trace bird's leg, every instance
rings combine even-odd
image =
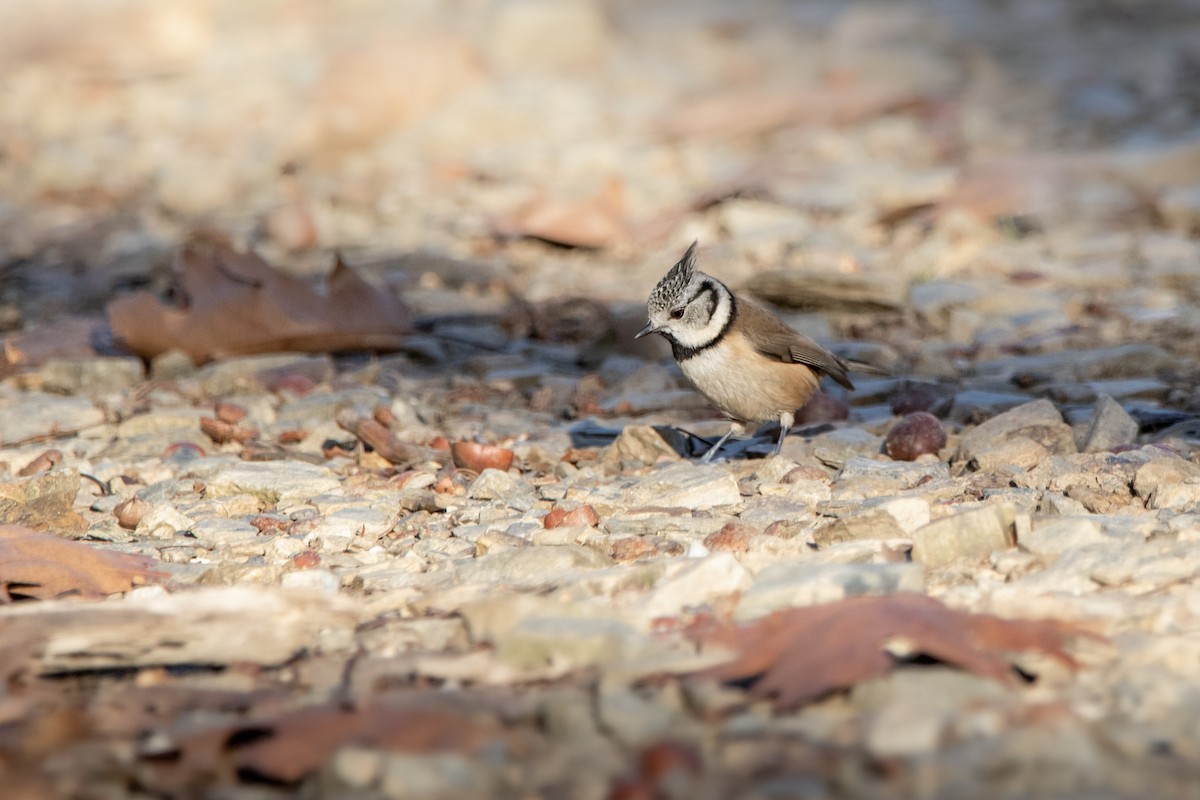
[[[784,412],[780,414],[780,429],[779,438],[771,456],[776,456],[780,454],[784,443],[785,438],[794,422],[794,413],[790,412]]]
[[[728,432],[700,458],[700,463],[707,463],[711,462],[723,444],[732,436],[736,435],[741,436],[745,430],[745,426],[741,423],[736,421],[732,421]]]

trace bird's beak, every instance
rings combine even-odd
[[[641,338],[648,334],[656,332],[656,328],[653,323],[648,321],[646,325],[636,334],[634,338],[637,339]]]

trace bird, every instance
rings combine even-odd
[[[818,388],[821,375],[826,375],[848,389],[855,388],[847,374],[852,362],[843,361],[811,339],[796,332],[773,313],[747,297],[736,295],[722,282],[696,268],[696,241],[650,292],[647,302],[647,323],[634,337],[640,338],[652,333],[663,335],[671,345],[673,357],[687,379],[714,406],[730,419],[730,430],[700,458],[702,463],[710,463],[730,437],[744,435],[748,423],[780,422],[780,434],[772,455],[778,455],[798,410],[809,401]]]

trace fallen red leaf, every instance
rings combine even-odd
[[[890,672],[897,662],[886,648],[890,642],[904,641],[916,652],[995,680],[1008,681],[1013,671],[1006,654],[1018,651],[1039,651],[1074,669],[1078,664],[1062,647],[1071,636],[1098,636],[1078,626],[1055,620],[1007,620],[993,615],[958,612],[923,594],[901,593],[877,597],[858,597],[821,605],[783,610],[739,627],[703,627],[692,634],[704,645],[732,649],[736,655],[729,662],[698,672],[699,676],[726,682],[751,682],[751,695],[772,698],[779,708],[795,708],[826,694]]]
[[[71,359],[93,358],[98,354],[93,343],[103,325],[101,320],[89,318],[69,318],[40,327],[8,334],[0,338],[0,377],[22,368],[35,367],[55,358]]]
[[[49,471],[59,464],[63,458],[63,453],[57,449],[49,449],[42,453],[17,473],[19,477],[27,477]]]
[[[355,416],[349,412],[338,415],[337,422],[340,427],[352,433],[381,457],[393,464],[409,464],[427,460],[437,460],[441,454],[428,448],[403,442],[399,439],[387,428],[374,419]]]
[[[617,180],[611,178],[597,194],[574,201],[567,201],[540,196],[524,204],[509,218],[498,222],[496,227],[501,234],[524,236],[573,247],[600,248],[611,246],[627,236],[628,228],[625,218],[623,185]]]
[[[209,780],[218,775],[217,783],[231,784],[235,776],[291,785],[321,767],[344,745],[351,744],[391,752],[421,754],[449,752],[473,755],[492,744],[513,739],[493,719],[438,707],[398,707],[386,704],[375,704],[354,708],[329,703],[268,716],[262,715],[234,725],[222,725],[187,733],[178,740],[178,751],[168,759],[159,757],[154,782],[161,789],[180,788],[199,778]]]
[[[226,356],[285,351],[322,352],[341,350],[392,350],[398,348],[410,326],[408,311],[398,298],[367,283],[339,259],[320,292],[301,279],[276,269],[252,252],[244,253],[213,239],[197,238],[184,247],[175,260],[177,304],[167,305],[151,292],[141,292],[114,300],[107,307],[115,338],[137,354],[148,359],[172,349],[184,350],[197,364]]]
[[[20,598],[48,599],[65,595],[77,595],[88,598],[101,598],[161,579],[165,575],[153,569],[154,558],[111,551],[37,532],[19,525],[0,525],[0,600],[9,601]]]

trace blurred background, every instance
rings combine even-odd
[[[648,290],[693,238],[705,247],[702,268],[793,310],[792,321],[821,338],[874,339],[918,372],[953,371],[947,347],[963,358],[1159,336],[1169,350],[1194,349],[1200,224],[1200,2],[1189,0],[930,0],[919,2],[632,0],[171,0],[3,0],[0,11],[0,331],[13,332],[73,315],[101,314],[111,297],[133,288],[166,289],[173,253],[196,230],[214,232],[303,277],[325,273],[336,250],[370,278],[399,288],[417,316],[458,311],[499,312],[513,303],[583,295],[614,309],[614,326],[635,325]],[[825,286],[815,299],[779,272]],[[832,324],[809,311],[843,313]]]

